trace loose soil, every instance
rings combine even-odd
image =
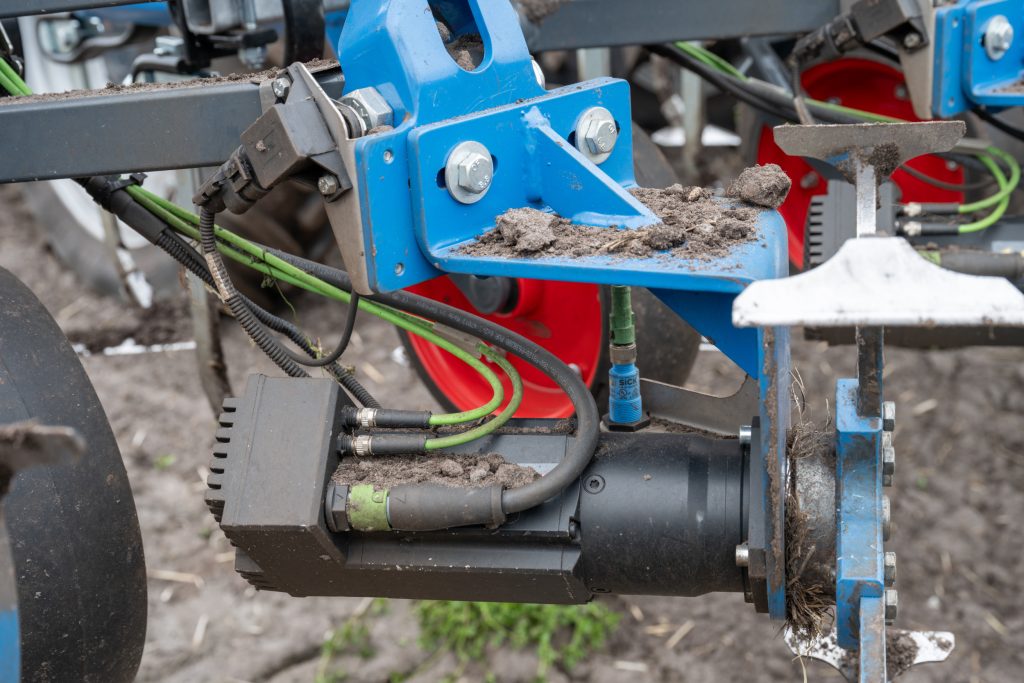
[[[660,255],[683,259],[709,259],[727,254],[735,245],[754,239],[758,210],[744,206],[733,206],[712,197],[708,189],[676,185],[663,189],[637,188],[630,192],[652,210],[662,222],[649,227],[628,230],[573,224],[570,220],[531,208],[510,209],[496,218],[496,228],[460,248],[460,253],[476,256],[561,257],[567,256],[576,258],[600,255],[611,255],[626,258],[644,258]]]
[[[887,631],[886,652],[887,668],[891,675],[895,676],[908,669],[913,665],[918,652],[918,645],[911,636],[905,633],[895,633]]]
[[[519,0],[519,6],[529,21],[535,23],[540,23],[550,15],[556,11],[565,0]]]
[[[885,397],[898,402],[896,433],[897,466],[892,498],[893,537],[885,546],[899,556],[900,628],[952,630],[957,646],[945,664],[917,666],[899,679],[899,683],[1019,681],[1024,660],[1024,564],[1020,562],[1019,520],[1024,518],[1024,391],[1024,348],[993,348],[922,352],[887,348]],[[366,608],[361,598],[297,598],[253,589],[233,571],[233,551],[203,503],[203,478],[214,442],[215,421],[203,399],[193,353],[178,352],[126,357],[93,356],[81,359],[100,397],[125,459],[140,519],[150,575],[147,644],[138,678],[139,683],[311,683],[325,633]],[[778,635],[780,629],[735,594],[714,594],[693,598],[630,596],[607,599],[624,617],[607,646],[567,673],[552,671],[550,683],[718,683],[724,680],[769,683],[801,681],[806,666],[808,681],[842,681],[826,664],[794,658]],[[27,283],[64,327],[118,315],[125,305],[92,295],[49,254],[15,187],[0,187],[0,263]],[[366,660],[355,653],[338,659],[347,683],[381,683],[393,672],[419,670],[409,683],[432,683],[454,674],[468,681],[483,680],[482,670],[462,667],[451,654],[421,651],[415,617],[407,601],[389,600],[387,612],[368,621],[370,652]],[[399,342],[391,327],[362,316],[347,359],[370,390],[386,405],[411,409],[438,409],[411,369],[396,361]],[[805,341],[794,331],[793,354],[809,398],[808,420],[823,424],[836,378],[855,376],[854,350]],[[225,325],[225,348],[234,389],[239,393],[249,372],[278,373],[233,325]],[[701,352],[688,388],[724,395],[740,384],[735,367],[716,351]],[[344,312],[309,298],[294,299],[299,322],[324,338],[336,336]],[[503,645],[489,662],[504,683],[533,681],[537,656]],[[667,639],[690,620],[697,626],[670,649]],[[639,664],[640,671],[624,670],[617,663]]]
[[[371,484],[380,489],[387,489],[397,485],[427,483],[453,487],[482,487],[497,484],[507,488],[518,488],[531,482],[539,476],[534,469],[507,462],[499,453],[481,455],[427,455],[381,456],[359,458],[350,456],[343,459],[332,478],[336,483],[353,485],[360,484]]]
[[[466,71],[472,71],[478,67],[483,60],[484,46],[480,34],[466,34],[459,37],[455,40],[446,44],[447,51],[460,68]]]
[[[727,195],[755,205],[771,209],[777,209],[785,200],[791,187],[791,181],[777,164],[765,164],[744,169],[727,190]]]

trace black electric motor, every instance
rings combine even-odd
[[[255,586],[299,596],[322,595],[563,603],[583,603],[599,593],[693,596],[715,591],[748,592],[746,569],[737,565],[736,549],[747,537],[750,457],[738,439],[719,439],[691,433],[603,434],[593,461],[577,482],[546,503],[512,517],[498,528],[469,527],[433,532],[332,532],[323,510],[339,460],[334,444],[344,428],[339,409],[351,404],[330,380],[253,377],[244,397],[226,401],[209,480],[208,504],[237,551],[236,569]],[[562,458],[572,437],[553,420],[514,421],[495,434],[448,452],[468,454],[501,453],[507,460],[545,472]]]

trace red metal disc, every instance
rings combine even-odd
[[[518,294],[515,306],[509,313],[482,316],[526,337],[542,346],[565,362],[577,366],[584,381],[591,387],[598,370],[604,343],[602,310],[598,285],[517,279]],[[487,402],[491,396],[490,385],[471,368],[445,351],[414,335],[410,335],[412,347],[425,372],[459,410],[471,409]],[[559,387],[536,368],[512,356],[509,360],[522,376],[524,387],[523,402],[517,417],[568,417],[573,411],[571,403]],[[412,292],[476,314],[481,315],[448,277],[444,276],[409,288]],[[512,388],[499,368],[491,364],[497,375],[502,378],[508,400]]]
[[[809,97],[875,113],[910,120],[919,120],[914,114],[902,73],[886,64],[861,58],[844,58],[808,69],[802,76],[803,87]],[[789,258],[795,266],[802,267],[807,213],[812,196],[826,193],[827,182],[801,158],[788,156],[775,145],[770,127],[766,124],[761,130],[758,147],[758,164],[774,163],[782,167],[794,184],[789,195],[779,210],[787,224],[789,235]],[[898,169],[891,177],[901,191],[903,201],[933,202],[963,202],[963,193],[937,188]],[[933,178],[950,183],[963,183],[963,172],[960,167],[935,156],[923,156],[909,162],[910,166]]]

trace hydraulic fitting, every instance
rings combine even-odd
[[[634,431],[649,425],[649,420],[644,413],[640,391],[639,373],[636,363],[637,354],[635,330],[635,316],[632,309],[630,288],[626,286],[612,286],[611,291],[610,336],[609,407],[606,423],[609,429],[621,431]]]

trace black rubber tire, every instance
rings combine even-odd
[[[4,503],[17,584],[21,633],[22,681],[46,682],[87,681],[114,683],[133,680],[141,659],[146,629],[147,595],[143,548],[133,497],[118,447],[100,402],[80,362],[58,326],[32,293],[8,271],[0,269],[0,425],[33,418],[43,424],[71,426],[86,440],[87,454],[73,464],[30,468],[16,475]]]
[[[701,336],[645,288],[634,288],[632,298],[636,321],[638,345],[638,366],[644,377],[671,384],[684,385],[691,371],[699,350]],[[637,182],[640,186],[662,188],[678,182],[676,173],[660,149],[643,129],[634,123],[633,134],[634,169]],[[446,411],[457,409],[447,397],[443,388],[436,383],[425,370],[410,342],[408,333],[398,329],[399,336],[411,365],[432,395]],[[603,351],[590,389],[599,405],[604,405],[607,400],[607,373],[609,366],[607,346],[607,321],[603,321],[601,342]],[[607,288],[602,288],[602,312],[609,301]]]

